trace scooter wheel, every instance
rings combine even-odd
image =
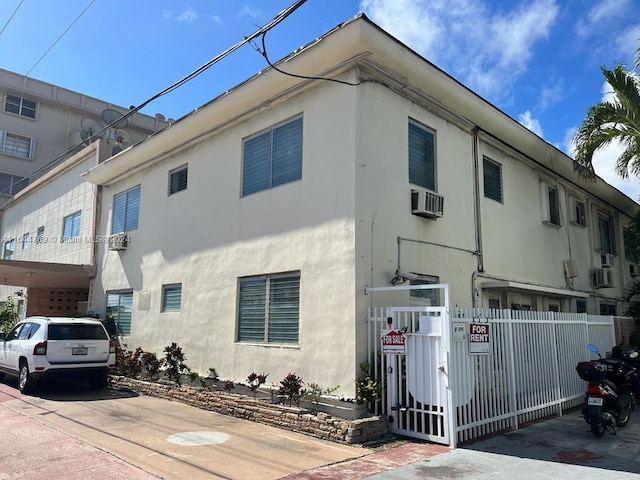
[[[590,418],[590,427],[591,431],[595,437],[602,437],[605,431],[605,424],[603,419],[601,415],[597,415]]]

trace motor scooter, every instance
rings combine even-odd
[[[585,404],[582,410],[582,414],[586,422],[590,425],[590,429],[594,436],[601,437],[606,430],[615,435],[615,427],[623,427],[629,422],[632,406],[631,389],[628,383],[628,374],[622,360],[613,358],[602,358],[596,346],[591,344],[586,347],[592,352],[598,354],[599,358],[597,361],[582,362],[578,363],[576,370],[580,378],[588,382],[585,397]]]

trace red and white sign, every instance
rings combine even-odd
[[[400,330],[382,330],[381,343],[382,341],[382,354],[406,354],[406,337],[404,333]]]
[[[471,323],[469,326],[469,354],[490,354],[490,323]]]

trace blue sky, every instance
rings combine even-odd
[[[599,66],[613,67],[617,63],[633,64],[633,54],[640,44],[640,0],[309,0],[267,35],[269,57],[276,60],[360,12],[366,13],[373,21],[552,144],[571,154],[572,130],[580,123],[589,106],[606,97]],[[166,0],[1,0],[0,7],[0,67],[49,82],[126,107],[138,105],[254,31],[294,1],[290,0],[242,0],[230,2]],[[248,44],[189,83],[146,107],[144,112],[178,118],[267,66],[264,59]],[[618,150],[615,145],[596,156],[596,170],[607,181],[637,200],[640,195],[640,178],[622,182],[613,174],[611,166]],[[81,16],[44,58],[39,60],[77,17]]]

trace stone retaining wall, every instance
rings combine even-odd
[[[138,393],[180,402],[203,409],[307,434],[324,439],[351,444],[363,443],[381,438],[389,433],[387,421],[384,417],[374,417],[352,420],[347,420],[320,413],[316,416],[303,409],[275,404],[262,400],[257,400],[247,396],[207,390],[189,386],[180,386],[149,382],[118,376],[111,376],[111,386],[130,389]]]

